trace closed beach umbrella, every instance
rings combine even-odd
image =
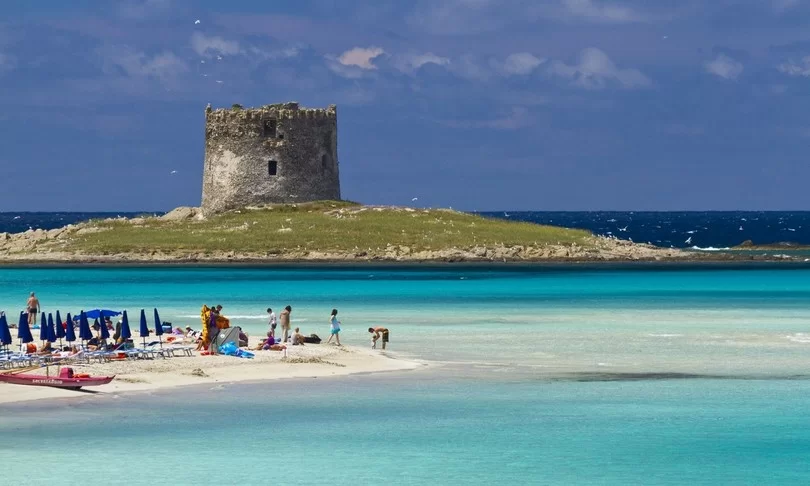
[[[0,316],[0,344],[5,348],[12,343],[12,337],[5,313]]]
[[[127,312],[125,310],[123,313],[121,325],[121,332],[120,336],[125,342],[132,337],[131,331],[128,320]]]
[[[43,312],[41,315],[40,329],[39,338],[42,341],[47,341],[48,337],[48,329],[46,316]]]
[[[30,343],[34,341],[28,322],[28,315],[21,312],[18,327],[18,337],[21,341],[21,344],[25,344]]]
[[[148,325],[144,309],[142,309],[140,315],[140,320],[139,333],[143,340],[143,344],[146,348],[146,337],[148,337],[150,333],[148,327]]]
[[[80,314],[79,336],[82,341],[88,340],[92,340],[93,336],[87,317],[83,310]]]
[[[53,316],[50,312],[47,318],[47,331],[48,329],[47,342],[54,343],[57,339],[56,331]]]
[[[76,341],[76,337],[75,333],[74,324],[72,317],[70,313],[68,313],[66,318],[66,322],[67,326],[65,330],[65,336],[67,342],[71,343]]]
[[[56,333],[57,337],[60,341],[60,347],[61,345],[61,341],[66,335],[66,329],[64,328],[60,313],[57,309],[55,318],[56,320]]]
[[[107,327],[106,322],[102,319],[99,326],[100,330],[100,337],[104,340],[106,340],[110,338],[110,336],[109,331]]]
[[[155,331],[156,335],[158,336],[162,336],[163,332],[163,328],[162,323],[159,316],[158,311],[155,307],[154,309]],[[162,337],[159,342],[160,344],[161,349],[162,347]]]

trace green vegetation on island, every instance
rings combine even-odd
[[[167,218],[140,218],[136,220],[107,220],[90,222],[87,230],[79,232],[64,245],[63,250],[93,254],[109,254],[151,251],[168,252],[225,252],[278,254],[294,251],[342,252],[381,251],[390,246],[408,247],[411,251],[440,250],[455,248],[527,245],[527,246],[568,245],[590,246],[591,234],[587,231],[486,218],[481,216],[449,210],[365,206],[348,202],[317,202],[279,205],[260,209],[246,209],[218,214],[200,220],[192,216],[179,219]]]

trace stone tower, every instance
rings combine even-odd
[[[337,116],[335,104],[325,109],[308,109],[299,107],[298,103],[291,102],[247,109],[235,105],[230,109],[212,109],[210,105],[206,108],[205,149],[202,201],[202,212],[208,214],[255,205],[340,199],[339,169],[337,155]]]

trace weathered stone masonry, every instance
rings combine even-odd
[[[248,109],[238,108],[212,110],[210,104],[206,109],[205,139],[206,143],[203,181],[202,208],[204,213],[214,213],[254,205],[340,199],[339,169],[337,157],[337,116],[335,104],[325,109],[310,109],[298,107],[298,103],[283,103]]]

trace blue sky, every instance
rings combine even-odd
[[[135,0],[114,2],[82,0],[5,1],[0,26],[0,182],[3,188],[0,211],[41,210],[162,210],[199,203],[203,154],[204,106],[256,105],[293,100],[309,107],[338,104],[340,169],[344,198],[368,203],[455,207],[467,210],[644,210],[809,209],[810,166],[810,0],[614,0],[480,0],[376,1],[300,0],[291,1]]]

